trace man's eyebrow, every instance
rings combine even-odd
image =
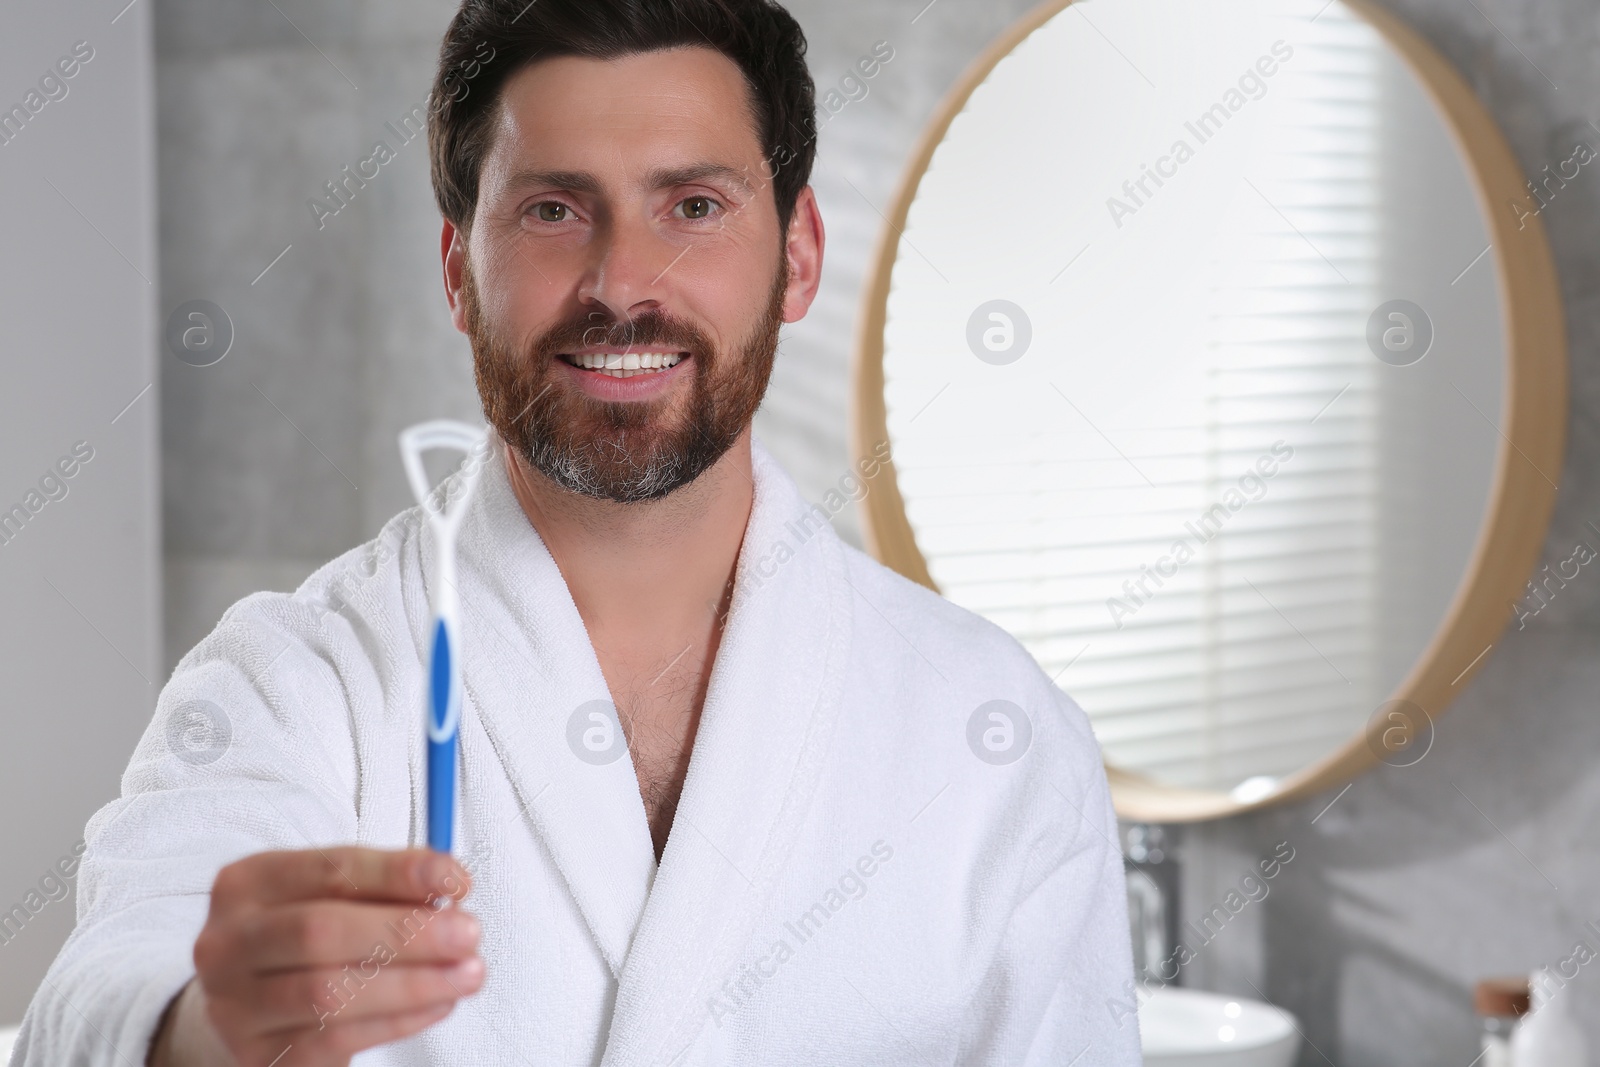
[[[647,186],[654,189],[667,188],[679,185],[692,184],[712,179],[730,182],[749,192],[751,184],[743,172],[724,164],[707,162],[679,167],[657,169],[650,172],[646,180]]]
[[[600,182],[590,173],[579,171],[547,170],[523,170],[515,173],[508,179],[506,186],[513,189],[536,186],[546,186],[578,192],[597,194],[601,191]]]
[[[648,188],[659,189],[701,182],[710,179],[730,182],[748,192],[752,187],[750,181],[741,171],[724,164],[707,162],[676,167],[657,168],[648,173],[644,182]],[[506,185],[512,189],[541,186],[597,195],[602,192],[601,182],[592,174],[584,171],[554,170],[522,170],[513,174]]]

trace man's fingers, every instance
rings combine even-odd
[[[424,1011],[474,993],[482,986],[484,968],[482,961],[474,956],[450,966],[394,963],[365,972],[371,977],[364,977],[354,968],[323,968],[282,972],[256,980],[248,994],[248,1003],[234,1001],[239,1011],[248,1011],[250,1029],[263,1037],[282,1031],[299,1030],[317,1031],[390,1015]]]
[[[443,899],[462,901],[470,890],[470,874],[450,856],[427,849],[387,850],[348,846],[254,854],[222,868],[213,883],[210,914],[194,945],[194,958],[210,1026],[236,1057],[248,1061],[261,1052],[271,1061],[293,1046],[294,1062],[309,1067],[348,1067],[349,1057],[363,1049],[408,1035],[446,1016],[457,999],[476,992],[483,982],[483,963],[476,955],[477,921]]]
[[[436,909],[426,904],[400,904],[323,900],[288,904],[268,909],[252,909],[234,919],[234,959],[245,966],[227,968],[246,981],[256,975],[280,970],[343,965],[383,964],[393,957],[408,963],[452,962],[473,954],[480,937],[479,921],[467,911],[453,907]]]
[[[220,870],[213,889],[213,906],[263,905],[327,898],[423,903],[435,897],[450,896],[460,901],[470,887],[470,876],[451,856],[428,849],[385,850],[348,846],[298,851],[263,852],[246,857]]]
[[[325,1028],[283,1033],[279,1038],[284,1046],[293,1046],[295,1055],[305,1055],[310,1059],[352,1056],[366,1049],[408,1037],[447,1017],[454,1008],[454,1001],[415,1011],[337,1023],[330,1022]]]

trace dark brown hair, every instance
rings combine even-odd
[[[489,148],[496,103],[506,79],[535,60],[570,55],[604,59],[687,46],[708,46],[729,57],[743,71],[768,172],[755,180],[771,179],[780,225],[785,232],[799,194],[807,184],[814,159],[816,131],[814,85],[805,62],[806,40],[795,18],[771,0],[464,0],[444,36],[429,108],[429,147],[434,194],[442,215],[462,230],[469,230],[476,204],[481,166]]]

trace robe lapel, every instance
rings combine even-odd
[[[852,603],[842,547],[820,509],[807,508],[793,483],[763,448],[756,444],[755,499],[737,565],[734,595],[707,692],[685,782],[667,845],[623,972],[603,1065],[670,1063],[689,1048],[709,1020],[711,998],[736,971],[780,875],[811,801],[839,709],[852,622]]]
[[[494,448],[460,532],[458,546],[463,662],[462,757],[467,766],[462,786],[472,781],[474,765],[491,774],[496,763],[511,783],[521,810],[496,814],[501,823],[484,834],[490,842],[521,830],[525,818],[565,879],[574,900],[613,974],[620,975],[655,876],[655,857],[637,781],[619,730],[615,737],[615,758],[607,764],[587,748],[587,761],[569,744],[569,721],[582,705],[610,698],[585,627],[556,564],[517,501],[508,481],[500,448]],[[425,538],[425,561],[431,574],[431,538]]]
[[[659,872],[633,765],[625,752],[608,765],[585,761],[568,744],[569,719],[581,705],[610,696],[586,629],[556,564],[514,497],[498,447],[489,461],[458,539],[464,690],[461,751],[469,769],[499,765],[524,811],[504,813],[508,832],[525,816],[555,863],[619,985],[603,1064],[615,1066],[670,1062],[689,1048],[709,1020],[709,1000],[735,972],[784,866],[815,789],[840,706],[853,619],[843,548],[819,509],[808,508],[785,471],[756,443],[754,502],[737,566],[733,599],[710,681],[684,786]],[[424,573],[432,572],[432,538],[422,538]]]

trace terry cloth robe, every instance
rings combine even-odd
[[[459,536],[463,676],[456,848],[475,880],[464,906],[481,919],[485,985],[426,1032],[357,1055],[356,1067],[559,1065],[994,1065],[1138,1065],[1140,1059],[1122,859],[1099,750],[1084,714],[1004,631],[848,548],[767,452],[755,447],[753,507],[679,805],[658,870],[641,795],[598,661],[560,571],[513,495],[498,446],[491,453]],[[91,817],[77,890],[77,925],[27,1010],[14,1065],[142,1065],[161,1010],[193,974],[192,949],[218,868],[255,851],[349,844],[395,849],[425,843],[424,684],[434,541],[416,507],[390,521],[375,540],[323,566],[292,594],[256,593],[237,603],[175,669],[122,779],[121,795]],[[350,1003],[385,957],[376,949],[341,979],[337,1004]]]

